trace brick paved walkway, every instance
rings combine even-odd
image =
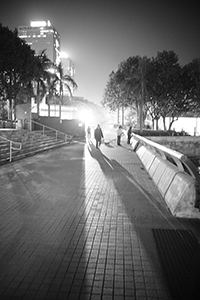
[[[101,146],[101,151],[96,150],[93,144],[76,143],[72,145],[46,152],[0,168],[0,299],[76,299],[100,299],[171,299],[158,255],[152,229],[186,229],[179,220],[173,218],[166,208],[162,198],[136,155],[129,146],[117,147],[113,144]]]

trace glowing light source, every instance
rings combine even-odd
[[[31,21],[30,23],[31,27],[42,27],[51,26],[51,24],[49,20],[47,21]]]
[[[65,52],[61,52],[60,55],[61,58],[68,58],[69,57],[67,53]]]
[[[53,68],[49,68],[47,71],[52,74],[55,74],[56,72],[55,68],[51,67]]]
[[[93,120],[93,118],[92,111],[88,109],[81,109],[77,112],[78,116],[78,120],[79,119],[85,123],[87,124],[91,124]]]

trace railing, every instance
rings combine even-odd
[[[60,131],[50,127],[42,124],[36,121],[28,119],[25,119],[25,123],[29,124],[29,128],[31,132],[33,129],[33,124],[37,125],[35,126],[40,128],[42,128],[41,129],[43,136],[46,135],[51,135],[53,138],[55,135],[56,142],[59,139],[64,140],[64,142],[70,142],[72,140],[73,136],[71,135],[69,135]],[[40,130],[34,128],[34,131]]]
[[[0,138],[9,143],[9,160],[11,163],[12,159],[12,154],[13,150],[21,150],[22,148],[22,143],[18,142],[15,142],[4,137],[0,136]]]
[[[196,182],[196,187],[198,196],[197,198],[198,204],[200,201],[200,175],[198,169],[190,159],[185,155],[177,151],[168,148],[164,146],[154,142],[136,134],[133,134],[133,139],[137,141],[134,145],[133,148],[136,152],[137,149],[141,144],[154,151],[154,152],[159,154],[163,159],[167,160],[176,166],[181,172],[185,172],[191,176]]]

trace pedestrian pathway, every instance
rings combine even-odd
[[[179,269],[173,269],[174,259],[177,255],[176,248],[169,258],[167,252],[162,256],[160,245],[165,243],[166,248],[171,250],[170,244],[167,240],[174,242],[182,237],[182,249],[187,248],[186,238],[194,244],[190,252],[194,259],[199,248],[187,222],[180,221],[171,215],[158,191],[136,155],[128,144],[118,148],[114,143],[107,145],[102,145],[100,150],[96,150],[92,142],[87,144],[78,142],[77,143],[31,157],[0,168],[0,299],[74,299],[92,300],[101,299],[175,299],[176,295],[183,295],[176,285],[171,285],[172,272],[176,272],[177,283],[181,283],[185,273],[180,274]],[[189,290],[191,296],[200,278],[196,269],[200,267],[198,258],[196,264],[192,261],[189,268],[195,275],[195,281],[190,285],[194,289],[182,289],[186,295]],[[168,258],[168,269],[163,263]]]

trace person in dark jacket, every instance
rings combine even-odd
[[[132,126],[130,126],[127,133],[127,144],[130,144],[130,140],[132,135]]]
[[[98,123],[97,127],[94,132],[94,136],[96,141],[96,147],[98,150],[101,144],[101,141],[103,137],[103,133],[101,128],[99,124]]]

